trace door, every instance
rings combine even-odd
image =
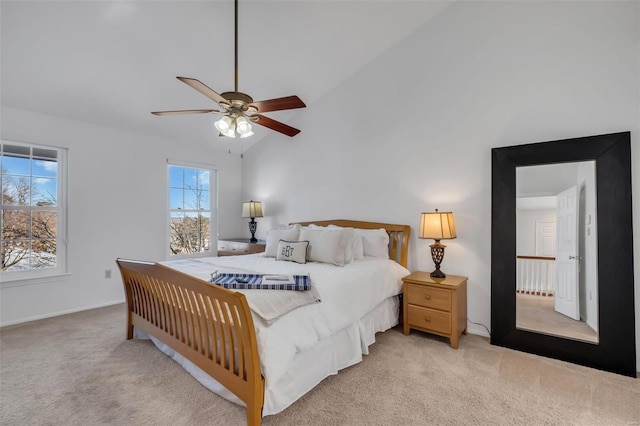
[[[579,200],[577,185],[557,194],[556,249],[556,277],[555,310],[560,313],[576,320],[580,320],[579,307],[579,297],[578,272],[579,268],[578,253],[578,204]]]
[[[536,221],[536,238],[535,255],[545,257],[555,257],[556,247],[556,222],[540,221]]]

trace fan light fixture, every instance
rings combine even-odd
[[[232,138],[236,138],[236,133],[240,138],[244,138],[254,135],[251,124],[247,118],[243,116],[238,117],[224,116],[214,124],[216,128],[220,133],[221,135]]]
[[[236,131],[240,136],[242,138],[248,137],[254,134],[252,130],[252,127],[249,121],[246,117],[242,116],[240,116],[235,120],[236,124]]]
[[[214,123],[217,130],[221,133],[225,135],[229,132],[234,132],[232,125],[234,124],[232,119],[228,116],[223,116],[221,119]]]
[[[220,136],[245,138],[253,135],[252,124],[256,124],[292,137],[298,134],[300,130],[261,114],[266,112],[287,110],[307,107],[299,97],[294,95],[290,96],[259,101],[254,101],[252,97],[247,94],[238,91],[238,0],[235,0],[234,49],[234,90],[219,94],[215,91],[197,79],[177,76],[177,79],[193,88],[219,105],[220,109],[202,109],[157,111],[151,112],[154,115],[211,114],[223,114],[222,118],[215,122],[215,127],[219,132]]]

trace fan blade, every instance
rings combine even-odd
[[[196,79],[186,77],[182,77],[178,76],[176,78],[213,100],[219,104],[229,105],[229,101],[200,81]]]
[[[159,116],[166,115],[170,115],[191,114],[195,114],[218,113],[223,113],[224,111],[215,110],[211,109],[201,109],[197,110],[183,110],[165,111],[161,111],[151,112],[151,114]]]
[[[301,131],[298,129],[296,129],[281,122],[277,121],[265,116],[258,114],[252,116],[252,122],[279,132],[291,137],[296,135]],[[254,119],[257,118],[257,120]]]
[[[307,106],[304,103],[299,97],[294,95],[295,96],[291,96],[260,101],[253,102],[248,104],[247,107],[256,107],[259,113],[274,111],[286,110],[290,109],[303,108]]]

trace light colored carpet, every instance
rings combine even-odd
[[[488,339],[472,335],[462,336],[459,350],[453,350],[444,339],[414,331],[407,337],[397,328],[378,335],[369,355],[359,364],[330,377],[286,410],[276,415],[264,418],[264,425],[629,425],[640,423],[640,380],[489,345]],[[245,410],[208,391],[148,341],[125,340],[125,305],[118,305],[0,329],[0,424],[6,425],[245,425]]]
[[[542,333],[553,335],[562,336],[573,339],[597,343],[599,334],[583,321],[574,320],[566,316],[555,311],[555,297],[533,295],[516,293],[516,327],[520,329],[536,331]]]

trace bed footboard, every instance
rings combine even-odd
[[[264,381],[261,374],[254,324],[248,304],[243,294],[212,285],[207,282],[156,263],[117,259],[117,263],[121,273],[127,300],[127,339],[133,338],[133,328],[137,327],[158,339],[178,352],[223,385],[247,404],[247,424],[252,425],[261,425],[264,394]]]

